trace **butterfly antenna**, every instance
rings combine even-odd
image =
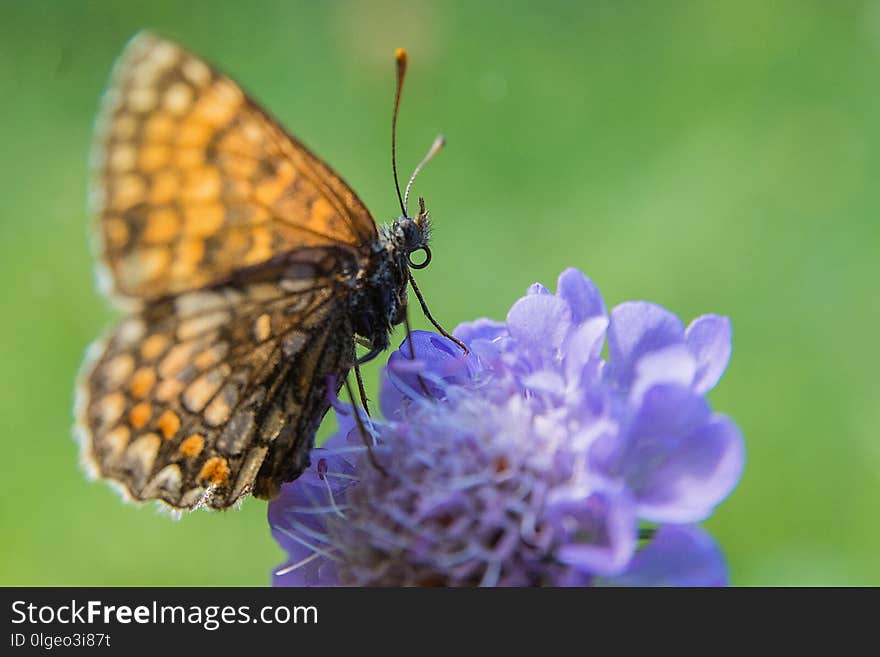
[[[395,53],[397,76],[396,90],[392,121],[392,167],[395,186],[401,210],[404,217],[408,216],[405,203],[400,188],[397,169],[396,142],[398,114],[403,84],[407,66],[407,54],[404,48],[398,48]]]
[[[414,181],[417,176],[423,168],[445,145],[445,137],[442,135],[438,135],[432,145],[428,152],[422,160],[416,167],[409,180],[406,187],[403,200],[404,206],[408,208],[408,200],[410,191]]]

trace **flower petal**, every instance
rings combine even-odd
[[[609,362],[613,377],[620,386],[628,388],[632,381],[635,363],[646,354],[679,342],[684,341],[684,328],[682,322],[676,315],[657,305],[649,302],[625,302],[612,309],[610,325],[608,331]]]
[[[318,527],[319,523],[313,523],[314,517],[309,510],[315,507],[330,508],[336,504],[336,498],[340,496],[351,483],[354,470],[354,465],[342,456],[330,454],[325,448],[315,448],[312,454],[312,463],[297,480],[283,484],[279,493],[269,504],[267,511],[270,526],[275,527],[287,526],[291,516],[298,515],[297,521],[313,528]],[[302,517],[298,516],[302,512]]]
[[[728,585],[728,573],[723,554],[711,536],[700,527],[667,525],[660,528],[647,547],[636,553],[624,572],[615,577],[598,579],[595,583],[600,586],[622,586],[709,587]]]
[[[700,393],[708,392],[715,386],[725,370],[730,359],[732,347],[731,343],[732,333],[730,318],[710,314],[696,318],[688,327],[686,331],[686,341],[697,362],[697,370],[694,386],[696,391]]]
[[[523,349],[535,349],[541,351],[560,348],[571,325],[571,312],[566,302],[552,295],[536,294],[519,299],[510,310],[507,317],[508,329],[512,337],[521,343]]]
[[[465,322],[458,325],[453,332],[456,337],[466,344],[478,339],[491,341],[503,335],[507,335],[507,325],[503,322],[498,321],[485,318],[481,318],[471,322]]]
[[[648,412],[656,417],[649,419],[642,415],[637,421],[622,467],[626,478],[636,497],[639,517],[655,522],[687,523],[701,521],[710,515],[713,509],[729,495],[739,480],[744,464],[744,444],[738,428],[726,415],[711,415],[696,426],[691,426],[700,413],[701,397],[690,403],[683,402],[677,416],[663,420],[655,416],[663,412],[654,409]],[[655,387],[646,396],[646,400],[654,396],[648,405],[656,405],[661,395],[668,399],[669,388]]]
[[[548,503],[547,516],[553,527],[559,542],[555,556],[557,560],[583,571],[605,575],[618,574],[630,560],[636,545],[636,534],[637,522],[632,503],[625,491],[595,491],[587,494],[575,493],[556,497]]]
[[[312,454],[313,464],[298,480],[283,485],[278,496],[268,504],[267,514],[273,538],[287,552],[288,560],[273,572],[273,586],[310,586],[335,584],[335,566],[320,553],[327,547],[325,515],[343,502],[345,489],[351,485],[354,468],[348,461],[339,456],[327,454],[327,450],[318,447]]]
[[[449,339],[429,331],[413,331],[389,357],[388,364],[383,372],[380,395],[380,406],[386,418],[393,418],[400,409],[402,403],[415,397],[423,397],[426,387],[430,396],[438,399],[444,396],[443,385],[451,383],[465,384],[471,380],[471,366],[476,366],[476,359],[469,354],[464,354],[458,346]],[[410,339],[416,358],[415,362],[411,359]]]
[[[593,282],[581,272],[574,268],[568,268],[560,274],[557,284],[557,294],[568,303],[572,314],[572,320],[577,324],[594,317],[603,317],[607,316],[605,305],[599,290]]]
[[[547,369],[543,369],[533,373],[527,374],[521,378],[521,383],[526,390],[538,393],[544,393],[554,395],[562,395],[565,391],[565,382],[562,376],[556,371]]]
[[[645,354],[635,365],[635,375],[630,394],[630,401],[638,407],[645,392],[653,386],[666,383],[677,384],[683,387],[691,387],[697,368],[696,361],[687,347],[683,344],[674,344],[662,349]]]
[[[571,384],[576,385],[580,383],[585,366],[591,361],[599,358],[608,324],[608,319],[602,315],[587,320],[575,329],[570,336],[565,346],[564,365],[566,380]]]
[[[529,287],[526,292],[527,295],[553,295],[542,283],[536,282]]]

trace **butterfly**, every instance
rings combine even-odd
[[[397,181],[396,157],[393,169],[402,216],[381,229],[356,194],[331,168],[287,132],[227,77],[180,46],[147,32],[132,38],[116,65],[96,123],[91,203],[98,220],[99,283],[130,313],[107,335],[89,348],[82,370],[75,411],[82,458],[92,475],[114,482],[131,501],[159,500],[173,509],[228,508],[249,494],[269,499],[307,468],[316,430],[351,369],[389,347],[389,331],[407,318],[407,284],[416,285],[409,269],[428,265],[430,222],[422,199],[416,217],[409,217]],[[392,155],[406,55],[398,50]],[[357,358],[356,344],[370,349],[366,356]],[[426,258],[419,264],[411,256],[421,250]],[[439,149],[439,140],[417,170]]]

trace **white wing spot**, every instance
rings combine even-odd
[[[119,346],[123,348],[131,346],[142,339],[146,331],[146,326],[142,320],[135,318],[131,318],[124,321],[119,327],[116,334],[116,338]]]
[[[177,333],[178,338],[185,341],[218,328],[229,321],[230,317],[230,313],[221,310],[198,316],[185,320],[178,326]]]
[[[113,149],[109,158],[109,166],[118,173],[133,170],[136,164],[136,150],[131,144],[121,144]]]
[[[127,94],[127,105],[133,110],[137,112],[145,113],[154,109],[157,103],[158,95],[155,88],[148,86],[134,88]]]
[[[105,378],[104,382],[107,388],[118,388],[127,382],[133,373],[135,365],[135,359],[129,354],[120,354],[109,361],[101,368],[101,373]]]
[[[126,452],[124,460],[125,466],[131,469],[134,475],[138,488],[142,486],[143,482],[152,469],[162,439],[156,433],[149,433],[140,437],[130,444]]]
[[[178,82],[170,87],[165,93],[163,104],[166,109],[174,114],[181,115],[190,107],[194,95],[192,89],[186,84],[182,82]]]
[[[209,67],[201,61],[191,58],[184,61],[181,68],[184,76],[191,82],[200,86],[205,85],[211,79],[211,73]]]

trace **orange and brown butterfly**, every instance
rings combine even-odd
[[[178,45],[146,32],[134,36],[117,63],[96,124],[91,200],[99,225],[99,278],[107,293],[124,305],[130,315],[88,351],[77,392],[77,427],[83,459],[92,474],[118,485],[129,500],[158,500],[175,509],[228,508],[250,493],[268,499],[307,467],[316,429],[356,360],[356,342],[371,349],[361,361],[389,347],[389,330],[405,318],[412,252],[428,249],[429,223],[423,203],[416,218],[408,217],[402,200],[403,216],[379,229],[368,210],[346,183],[248,97],[236,83]],[[397,51],[398,85],[395,118],[405,64],[405,52]]]

